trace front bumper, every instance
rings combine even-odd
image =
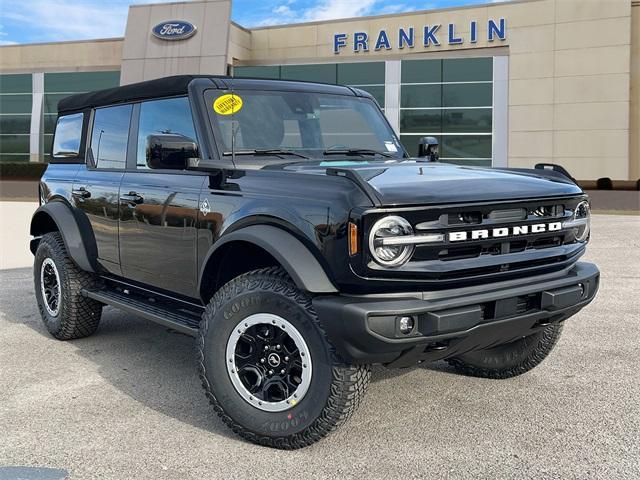
[[[322,325],[339,354],[347,361],[358,364],[381,363],[393,367],[406,367],[426,360],[432,361],[455,356],[466,352],[493,347],[534,333],[550,324],[564,321],[593,300],[599,285],[599,270],[594,264],[579,262],[560,272],[528,278],[479,286],[432,292],[415,292],[400,294],[361,296],[317,296],[312,302]],[[404,335],[398,329],[397,316],[413,316],[416,325],[411,333]]]

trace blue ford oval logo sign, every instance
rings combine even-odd
[[[163,40],[182,40],[193,36],[196,32],[196,27],[189,22],[176,20],[161,22],[152,29],[152,34],[156,37]]]

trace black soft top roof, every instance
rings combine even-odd
[[[337,94],[371,96],[365,92],[341,86],[326,84],[277,80],[238,78],[223,76],[197,75],[178,75],[102,90],[73,95],[64,98],[58,102],[58,112],[62,114],[79,111],[90,108],[140,100],[181,95],[186,95],[191,81],[201,78],[211,80],[211,88],[229,88],[233,83],[233,88],[240,89],[266,89],[275,90],[280,89],[319,92]]]

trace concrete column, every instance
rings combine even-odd
[[[493,155],[492,166],[497,167],[508,167],[508,102],[509,94],[508,89],[509,81],[508,77],[509,67],[509,56],[495,56],[493,59],[493,115],[492,138],[492,147]]]
[[[30,132],[30,162],[41,162],[43,159],[43,140],[42,136],[43,130],[43,108],[44,86],[44,73],[32,73],[32,106]]]
[[[385,61],[385,113],[390,123],[396,134],[400,135],[400,96],[401,74],[401,60]]]

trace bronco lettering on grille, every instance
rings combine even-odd
[[[502,238],[522,235],[535,234],[562,230],[562,222],[553,222],[546,224],[539,224],[523,225],[508,227],[502,227],[490,229],[480,229],[468,231],[449,232],[449,241],[452,242],[497,238]]]

